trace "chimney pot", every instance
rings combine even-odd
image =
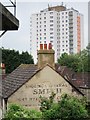
[[[43,50],[43,44],[40,44],[40,50]]]
[[[4,69],[5,68],[5,64],[3,63],[1,63],[1,68]]]
[[[52,45],[53,44],[49,43],[49,49],[52,49]]]
[[[47,44],[44,44],[44,49],[48,50],[47,49]]]

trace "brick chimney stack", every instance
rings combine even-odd
[[[55,68],[54,54],[55,54],[54,50],[52,49],[52,45],[53,44],[49,43],[48,47],[47,44],[40,44],[40,51],[39,49],[37,54],[38,56],[38,68],[41,68],[47,64],[48,64],[52,67]]]

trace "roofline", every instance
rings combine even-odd
[[[73,87],[81,94],[84,96],[84,94],[75,86],[67,79],[62,75],[60,74],[62,73],[60,73],[54,69],[48,64],[46,64],[50,67],[60,75]]]
[[[37,69],[37,71],[29,78],[20,86],[13,92],[7,97],[2,97],[5,99],[7,99],[13,94],[21,87],[27,82],[37,73],[43,69],[47,66],[48,66],[60,75],[61,75],[62,79],[63,78],[73,87],[81,94],[84,96],[84,94],[75,86],[68,80],[57,71],[51,66],[47,63],[46,65],[39,69]],[[18,67],[19,67],[19,66],[18,65]]]
[[[82,86],[78,87],[84,89],[90,89],[90,87],[86,86],[88,87]]]

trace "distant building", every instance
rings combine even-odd
[[[77,53],[81,50],[83,49],[84,37],[84,32],[83,25],[84,27],[83,20],[83,15],[76,10],[72,8],[71,9],[67,9],[67,8],[63,6],[59,6],[49,7],[48,5],[48,8],[37,13],[31,15],[30,26],[30,52],[34,58],[34,61],[36,64],[37,60],[37,50],[39,50],[39,45],[41,44],[45,44],[52,43],[53,48],[55,51],[55,62],[59,58],[61,54],[65,52],[69,54]]]

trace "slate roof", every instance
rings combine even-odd
[[[20,66],[16,68],[13,72],[6,77],[2,82],[3,87],[2,88],[3,97],[6,98],[10,96],[12,94],[20,87],[27,81],[29,80],[27,79],[30,79],[38,70],[36,65],[30,64],[21,64]]]
[[[31,64],[22,64],[18,67],[11,73],[2,81],[2,91],[3,97],[7,99],[9,96],[10,96],[16,91],[24,84],[29,80],[32,78],[30,77],[33,77],[36,73],[42,69],[43,68],[39,69],[38,70],[37,65]],[[62,73],[59,73],[57,67],[55,67],[55,71],[63,77],[70,85],[72,85],[73,88],[83,95],[83,93],[78,90],[80,89],[78,89],[69,81],[62,75],[60,74]],[[51,66],[50,67],[54,70]]]
[[[58,64],[56,64],[56,70],[65,77],[67,77],[67,79],[71,82],[77,87],[85,87],[90,88],[90,72],[78,72],[80,73],[76,72],[75,72],[71,69],[65,66],[61,66]]]

